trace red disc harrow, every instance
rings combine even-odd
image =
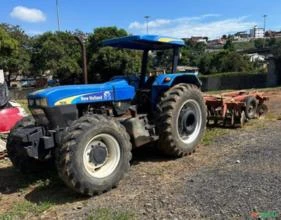
[[[270,98],[263,95],[263,93],[255,91],[247,91],[241,90],[243,91],[237,91],[224,93],[217,95],[213,95],[205,94],[204,97],[206,103],[208,115],[208,125],[219,125],[236,127],[238,126],[242,127],[246,121],[254,118],[258,118],[262,116],[267,113],[268,109],[264,102]]]

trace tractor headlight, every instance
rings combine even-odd
[[[39,106],[44,107],[48,106],[47,99],[45,98],[41,98],[43,99],[36,99],[35,102],[36,106]]]

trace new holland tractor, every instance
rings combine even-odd
[[[141,73],[138,75],[116,76],[106,83],[98,84],[59,86],[36,91],[28,95],[28,102],[32,117],[25,118],[16,125],[8,137],[7,149],[9,158],[17,169],[25,173],[49,168],[50,163],[55,163],[60,177],[67,185],[79,193],[91,196],[105,192],[116,186],[130,167],[131,154],[132,148],[138,147],[148,144],[157,146],[160,151],[175,158],[190,154],[194,151],[204,133],[206,122],[206,107],[200,90],[201,82],[194,73],[176,73],[180,47],[184,46],[184,41],[180,39],[150,35],[142,35],[140,36],[130,36],[103,41],[103,45],[112,47],[139,50],[143,51]],[[171,61],[172,73],[148,76],[147,71],[149,51],[166,50],[173,50],[173,57]]]

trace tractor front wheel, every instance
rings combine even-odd
[[[131,147],[130,138],[125,129],[121,124],[113,119],[98,115],[91,115],[82,117],[73,123],[68,129],[63,138],[63,145],[57,149],[56,158],[58,171],[59,175],[66,184],[77,192],[82,194],[89,195],[99,194],[109,190],[117,185],[129,168],[131,157]]]
[[[178,84],[166,92],[164,94],[158,106],[160,111],[158,121],[159,145],[161,151],[170,156],[179,157],[189,154],[193,152],[203,136],[206,125],[207,112],[204,100],[200,90],[195,85],[189,84]]]

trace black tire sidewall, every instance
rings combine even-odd
[[[205,108],[204,102],[202,102],[201,92],[194,90],[189,90],[182,95],[175,105],[175,107],[172,111],[172,133],[174,138],[175,144],[178,146],[176,147],[182,149],[183,151],[187,151],[189,152],[193,150],[198,144],[202,137],[204,132],[206,121],[206,119],[204,111],[206,111]],[[195,140],[192,142],[188,144],[184,143],[180,138],[178,133],[177,122],[179,114],[180,111],[182,106],[187,100],[192,100],[196,102],[200,108],[201,114],[201,123],[199,133]]]
[[[83,188],[94,189],[98,191],[103,189],[112,187],[117,182],[122,178],[124,171],[126,171],[130,158],[126,158],[127,156],[126,152],[126,148],[128,144],[125,137],[123,137],[122,133],[110,126],[111,125],[98,124],[98,125],[88,128],[86,132],[81,134],[75,141],[77,142],[77,146],[71,149],[71,159],[70,157],[71,163],[72,171],[75,176],[75,179],[79,180],[83,184]],[[113,172],[109,176],[102,178],[98,178],[91,176],[89,172],[86,169],[83,162],[83,157],[84,151],[86,147],[90,140],[100,134],[107,134],[113,136],[119,144],[120,150],[120,159],[117,166]]]

